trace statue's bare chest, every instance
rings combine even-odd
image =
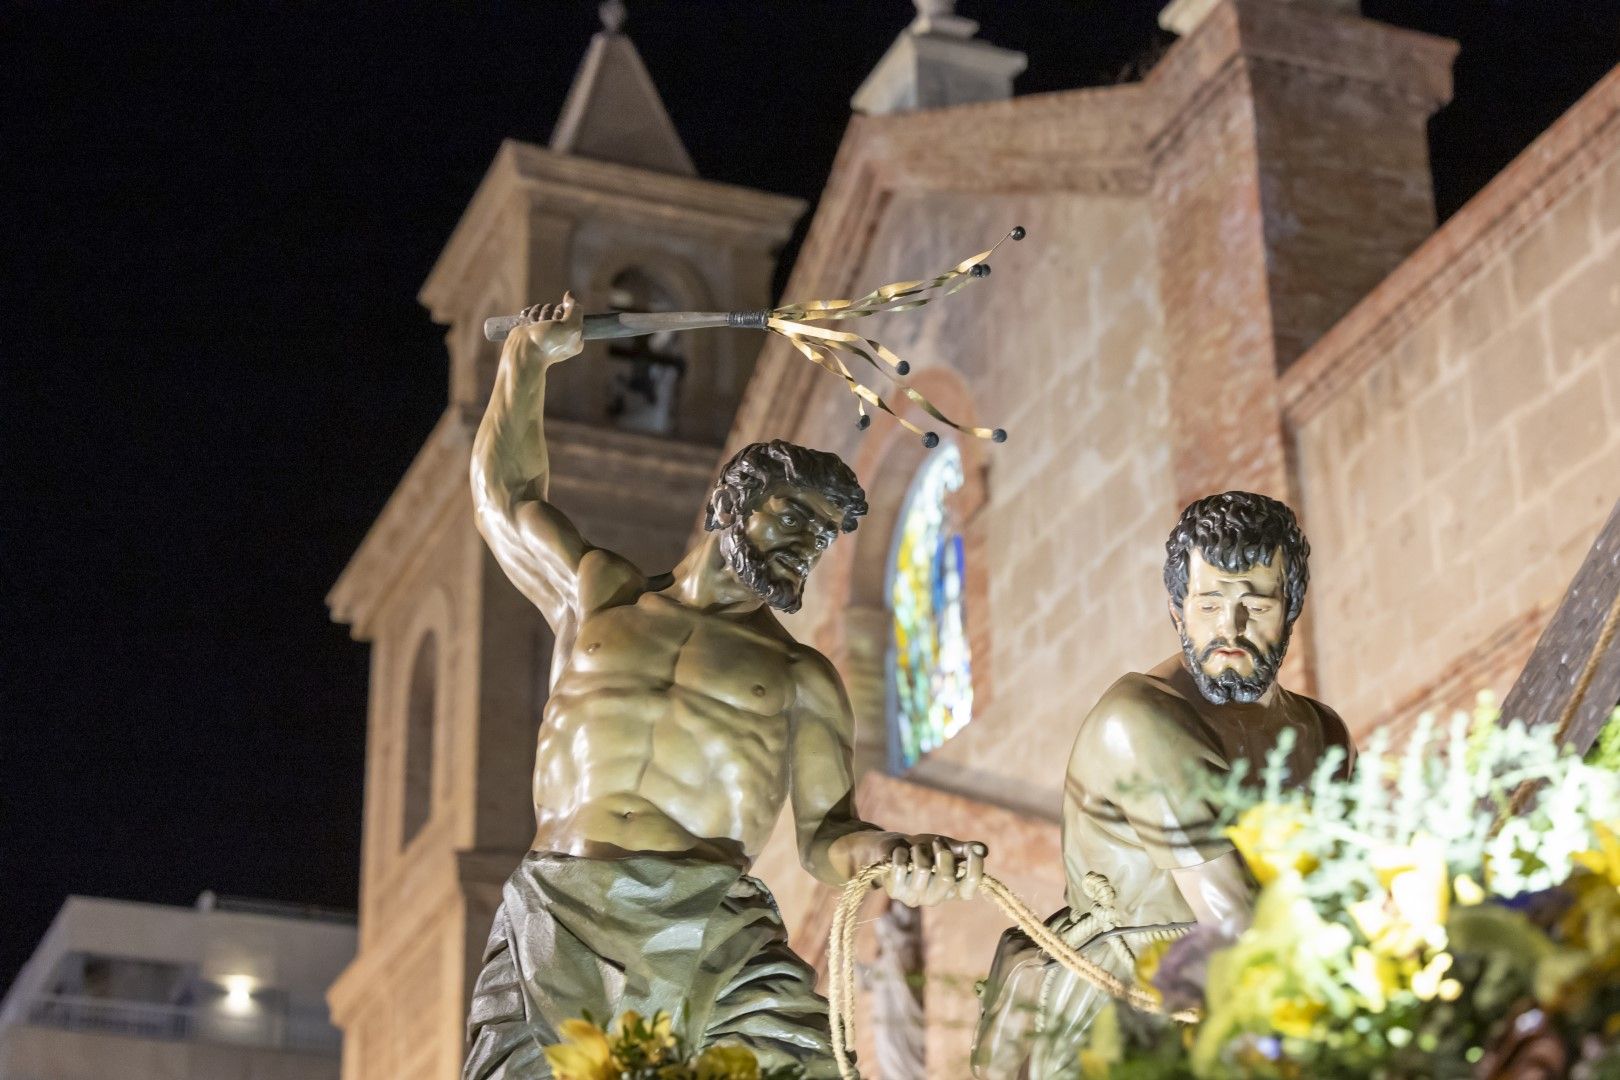
[[[776,716],[791,702],[793,657],[784,646],[731,619],[700,612],[651,593],[630,604],[594,611],[581,623],[569,661],[570,677],[609,690],[663,691],[700,706],[705,702],[755,715]]]

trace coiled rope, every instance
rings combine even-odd
[[[855,969],[854,956],[858,912],[867,892],[891,870],[891,863],[880,862],[869,865],[844,885],[831,925],[828,954],[831,1042],[842,1080],[860,1080],[851,1058],[850,1048],[854,1040]],[[1032,911],[1027,904],[999,880],[987,874],[980,879],[979,892],[995,903],[1037,946],[1082,980],[1139,1010],[1165,1016],[1159,999],[1081,955]],[[1198,1010],[1181,1010],[1167,1015],[1179,1023],[1196,1023],[1200,1018]],[[1142,932],[1151,936],[1165,937],[1166,927],[1142,927]],[[1132,928],[1121,928],[1118,933],[1129,933]]]

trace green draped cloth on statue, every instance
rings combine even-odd
[[[815,971],[790,950],[780,912],[764,885],[731,865],[644,855],[610,861],[531,852],[509,879],[488,940],[469,1015],[469,1050],[463,1080],[549,1080],[543,1047],[559,1042],[558,1025],[587,1012],[602,1026],[627,1010],[650,1016],[661,1011],[676,1017],[676,1029],[692,1048],[719,1042],[749,1047],[765,1069],[799,1061],[813,1078],[837,1076],[829,1039],[827,1001],[814,991]]]

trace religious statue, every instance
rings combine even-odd
[[[827,547],[867,510],[854,473],[835,455],[779,441],[746,446],[725,464],[708,500],[705,538],[669,573],[651,577],[617,554],[592,546],[547,498],[549,467],[543,428],[546,370],[581,351],[583,320],[569,295],[560,304],[532,309],[510,333],[472,456],[471,477],[478,527],[509,578],[543,613],[556,635],[556,673],[539,732],[533,791],[538,828],[531,849],[504,888],[471,1003],[465,1080],[549,1078],[542,1047],[559,1041],[558,1024],[588,1012],[603,1024],[625,1011],[669,1013],[691,1047],[722,1041],[747,1046],[766,1069],[798,1062],[813,1076],[834,1076],[826,1001],[814,992],[815,971],[790,950],[780,914],[764,885],[747,874],[786,801],[792,805],[801,862],[818,880],[839,885],[871,863],[890,863],[884,886],[896,901],[927,905],[974,893],[986,847],[945,837],[886,832],[858,818],[853,800],[852,713],[839,676],[827,660],[789,635],[769,609],[796,611],[808,576]]]
[[[1061,837],[1069,905],[1047,921],[1067,942],[1122,977],[1134,978],[1122,927],[1151,927],[1169,931],[1196,924],[1241,928],[1255,888],[1234,845],[1215,828],[1219,810],[1187,784],[1190,768],[1225,772],[1242,760],[1258,768],[1286,729],[1295,736],[1288,764],[1291,782],[1303,783],[1330,748],[1341,748],[1347,773],[1354,751],[1347,727],[1328,706],[1282,687],[1276,678],[1308,585],[1309,545],[1289,507],[1264,495],[1233,490],[1198,500],[1185,509],[1167,541],[1163,578],[1182,651],[1147,672],[1126,674],[1111,686],[1081,723],[1067,767]],[[1106,1000],[1102,993],[1040,954],[1022,933],[1004,934],[984,989],[973,1060],[974,1076],[990,1080],[1022,1076],[1042,1080],[1073,1075],[1085,1030]]]

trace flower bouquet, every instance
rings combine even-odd
[[[754,1054],[744,1046],[713,1045],[693,1055],[673,1032],[671,1017],[661,1012],[646,1020],[633,1011],[622,1014],[609,1030],[599,1026],[589,1017],[564,1021],[560,1027],[561,1043],[543,1048],[554,1080],[801,1080],[803,1067],[787,1066],[763,1071]]]
[[[1324,760],[1307,783],[1288,791],[1285,741],[1259,773],[1195,781],[1226,814],[1226,830],[1261,887],[1250,927],[1235,936],[1204,926],[1180,940],[1145,947],[1137,953],[1137,978],[1172,1008],[1200,1007],[1201,1023],[1181,1029],[1115,1004],[1100,1014],[1079,1064],[1083,1076],[1149,1080],[1240,1077],[1620,1078],[1620,771],[1620,709],[1587,761],[1562,749],[1550,729],[1499,723],[1495,705],[1483,697],[1480,708],[1442,728],[1425,718],[1400,754],[1374,738],[1348,780],[1334,778],[1343,758]]]

